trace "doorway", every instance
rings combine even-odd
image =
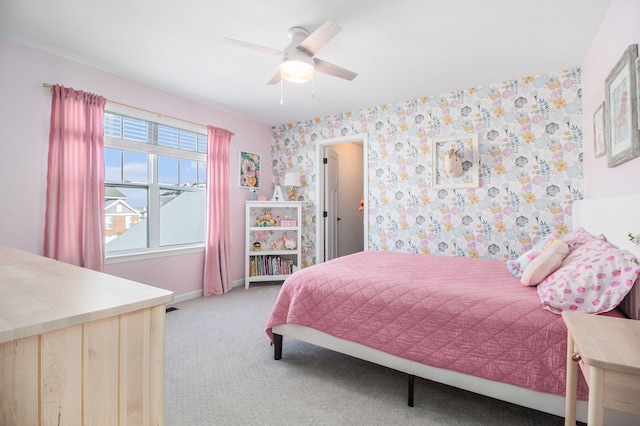
[[[368,217],[367,213],[368,197],[367,191],[368,179],[367,175],[368,165],[368,134],[323,140],[318,143],[316,166],[318,181],[316,221],[316,264],[338,257],[368,249]]]

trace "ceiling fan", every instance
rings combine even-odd
[[[358,75],[353,72],[315,57],[316,53],[330,41],[342,28],[331,21],[327,21],[311,34],[305,29],[301,27],[293,27],[288,30],[288,37],[291,41],[289,45],[282,50],[274,49],[230,38],[222,39],[226,42],[274,55],[281,55],[281,61],[278,70],[267,84],[276,84],[283,79],[295,83],[302,83],[310,81],[316,71],[351,81]]]

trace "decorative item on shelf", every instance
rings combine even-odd
[[[261,250],[261,243],[259,242],[254,242],[253,245],[253,251],[256,252],[262,251]]]
[[[296,172],[287,172],[285,176],[284,183],[284,187],[288,187],[287,194],[288,192],[288,197],[290,201],[295,201],[296,197],[295,188],[301,186],[300,175]]]
[[[280,222],[280,226],[285,227],[296,227],[297,225],[297,221],[294,219],[290,219],[286,214],[283,219]]]
[[[256,220],[256,225],[262,227],[266,227],[275,226],[277,222],[276,219],[272,218],[270,210],[265,208],[263,211],[262,215]]]
[[[251,191],[251,195],[250,199],[253,201],[259,200],[258,199],[258,195],[254,188],[251,188],[250,191]]]
[[[281,250],[284,244],[284,241],[280,240],[273,242],[273,249],[277,251]]]
[[[284,199],[281,188],[280,186],[275,186],[274,192],[272,197],[271,201],[284,201]]]
[[[285,249],[288,250],[294,250],[296,247],[296,240],[285,235],[286,236],[283,236],[281,240],[283,243]]]

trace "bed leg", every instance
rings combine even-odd
[[[414,393],[415,375],[409,374],[408,377],[408,406],[413,408],[414,404]]]
[[[274,341],[273,339],[274,345],[274,360],[279,360],[282,358],[282,354],[283,336],[278,334],[273,333]]]

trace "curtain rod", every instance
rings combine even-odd
[[[148,110],[133,106],[118,102],[107,99],[107,101],[111,103],[140,111],[147,113],[153,114],[158,116],[176,120],[195,125],[205,127],[209,126],[205,125],[187,120],[167,115]],[[51,89],[53,85],[47,83],[43,83],[43,87]],[[231,132],[231,136],[235,136],[235,133]]]

